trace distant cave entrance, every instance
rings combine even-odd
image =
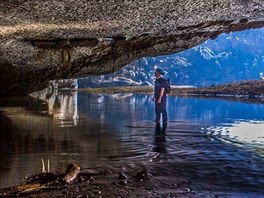
[[[154,71],[156,67],[160,67],[166,71],[166,76],[171,79],[172,84],[177,85],[189,85],[198,87],[203,86],[209,86],[245,80],[259,79],[259,75],[264,72],[264,53],[262,43],[264,43],[264,28],[252,29],[239,32],[235,32],[227,34],[221,34],[215,40],[210,39],[199,45],[187,50],[174,54],[151,57],[144,57],[136,60],[117,71],[111,74],[98,76],[94,76],[78,79],[79,88],[96,87],[124,86],[152,85],[154,81]]]

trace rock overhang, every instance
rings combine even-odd
[[[234,1],[228,0],[210,1],[206,0],[198,1],[193,0],[141,1],[123,1],[119,0],[109,1],[86,1],[82,0],[68,1],[28,1],[15,0],[10,2],[0,2],[0,11],[0,70],[1,94],[6,94],[10,92],[27,93],[46,86],[49,80],[65,78],[74,78],[111,73],[121,68],[135,59],[145,56],[153,56],[178,52],[192,47],[210,38],[215,38],[220,34],[252,28],[258,28],[264,26],[264,2],[259,0],[251,1]]]

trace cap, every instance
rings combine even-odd
[[[163,75],[165,74],[163,70],[161,68],[157,68],[155,71]]]

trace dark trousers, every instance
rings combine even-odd
[[[167,110],[167,104],[166,104],[167,102],[165,101],[160,102],[162,103],[155,102],[155,111],[156,117],[155,121],[158,122],[160,122],[161,115],[162,115],[162,119],[163,123],[167,123],[168,119]]]

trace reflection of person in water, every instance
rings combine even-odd
[[[167,153],[166,144],[166,140],[165,133],[161,133],[157,131],[156,130],[154,137],[154,144],[153,151],[158,153],[161,154],[165,154]]]
[[[155,82],[154,95],[153,100],[155,103],[155,108],[156,120],[155,118],[156,125],[156,129],[158,132],[161,128],[160,119],[162,114],[162,120],[163,122],[162,129],[164,132],[167,128],[167,125],[168,119],[166,105],[167,107],[167,95],[165,89],[167,85],[167,83],[166,79],[165,79],[160,76],[164,75],[164,71],[161,69],[159,68],[155,70],[155,74],[156,78]]]

